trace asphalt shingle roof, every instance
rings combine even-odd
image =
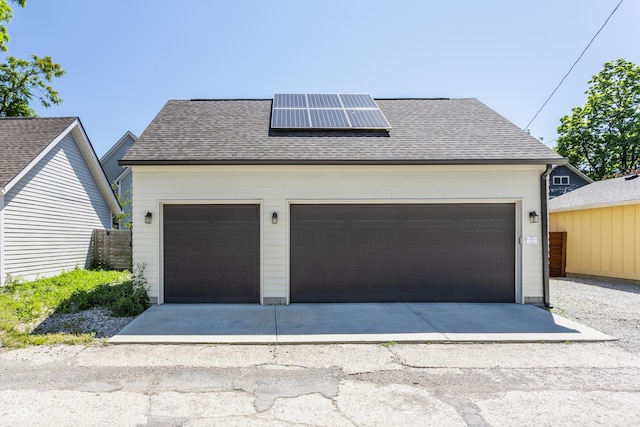
[[[640,203],[640,177],[633,179],[624,179],[629,177],[616,178],[593,182],[578,189],[554,198],[550,200],[548,206],[550,212],[554,212],[584,208],[607,206],[635,203]]]
[[[390,132],[353,130],[339,131],[291,131],[270,129],[271,99],[261,100],[171,100],[162,109],[124,157],[121,164],[226,163],[372,163],[380,162],[449,164],[456,163],[564,163],[564,159],[540,142],[476,99],[376,99],[378,105],[392,126]]]
[[[46,118],[25,117],[17,118],[0,118],[0,187],[4,187],[9,182],[19,173],[47,146],[77,119],[76,117]]]

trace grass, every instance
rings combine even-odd
[[[93,341],[92,334],[70,334],[60,333],[39,335],[31,333],[39,322],[53,313],[72,313],[98,306],[106,308],[115,316],[132,316],[143,312],[148,303],[148,297],[144,288],[145,282],[141,272],[133,275],[128,272],[83,270],[78,269],[50,278],[39,279],[34,281],[13,283],[0,288],[0,342],[3,347],[17,348],[32,345],[89,343]]]

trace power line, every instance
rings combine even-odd
[[[603,29],[624,0],[620,0],[620,1],[607,18],[603,24],[590,41],[566,74],[564,76],[556,87],[549,96],[524,129],[528,129],[531,124],[537,117],[559,88],[586,52],[591,45],[595,39]]]

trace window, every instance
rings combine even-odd
[[[569,176],[554,176],[553,179],[553,185],[569,185],[570,183]]]

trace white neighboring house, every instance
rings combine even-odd
[[[108,152],[99,160],[110,183],[115,184],[116,188],[115,190],[121,201],[127,200],[132,200],[133,194],[131,167],[124,167],[119,165],[118,161],[122,158],[137,139],[137,136],[128,131],[108,150]],[[119,229],[126,229],[128,224],[131,224],[131,203],[122,207],[123,212],[127,214],[119,223]]]
[[[278,304],[322,302],[497,302],[542,304],[548,302],[547,180],[552,164],[567,163],[563,158],[476,99],[376,99],[352,108],[344,106],[361,95],[289,94],[269,99],[168,101],[119,164],[131,167],[136,188],[133,201],[133,263],[143,263],[152,301],[159,303],[239,303]],[[366,123],[384,114],[390,126]]]
[[[93,229],[111,229],[112,214],[121,212],[119,205],[80,121],[77,117],[48,118],[0,118],[0,284],[5,284],[11,277],[29,280],[58,274],[76,267],[87,267],[91,260],[91,238]]]

